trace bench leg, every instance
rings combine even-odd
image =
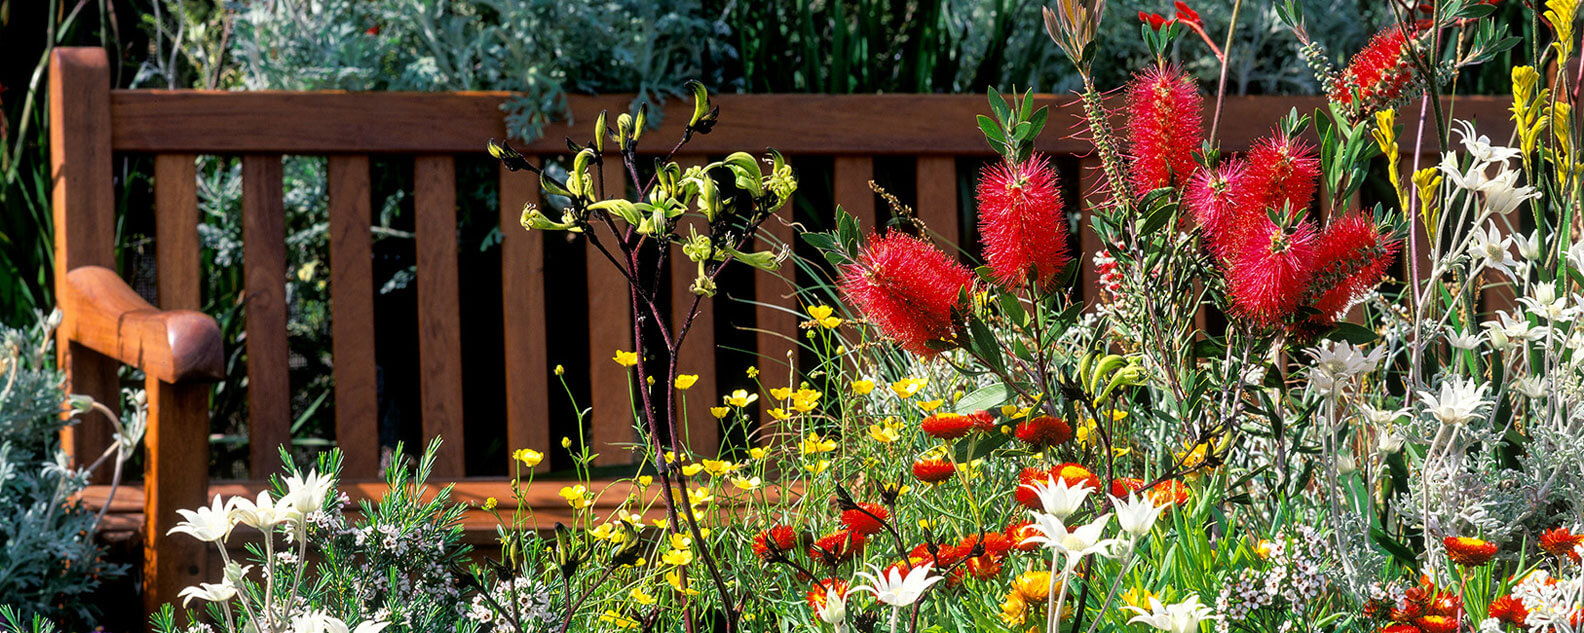
[[[166,384],[151,378],[147,382],[149,414],[146,437],[144,568],[144,603],[149,612],[175,599],[182,588],[202,582],[218,582],[218,578],[204,578],[210,545],[183,534],[166,535],[169,530],[182,520],[176,509],[192,509],[207,504],[209,453],[209,384]]]

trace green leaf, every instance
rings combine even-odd
[[[1395,539],[1379,528],[1371,528],[1370,532],[1372,539],[1390,554],[1398,563],[1416,571],[1420,568],[1417,557],[1411,548]]]
[[[987,89],[987,93],[992,111],[1000,122],[1006,123],[1011,121],[1011,113],[1010,108],[1003,96],[992,86]]]
[[[992,149],[999,153],[1004,152],[1004,148],[1006,144],[1006,140],[1001,130],[990,117],[983,115],[977,115],[978,124],[988,143]]]
[[[960,414],[965,414],[1000,406],[1011,398],[1011,389],[1003,384],[996,384],[980,388],[966,395],[955,403],[954,411]]]

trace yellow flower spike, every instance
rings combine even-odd
[[[721,406],[719,407],[711,407],[709,410],[712,416],[718,419],[722,419],[730,413],[731,408],[727,406]]]
[[[676,377],[674,381],[674,387],[678,390],[688,390],[697,383],[699,376],[692,374],[683,374]]]
[[[766,448],[758,447],[753,447],[748,450],[750,458],[758,460],[759,459],[763,459],[767,454]]]
[[[894,394],[900,399],[908,399],[917,393],[927,383],[923,379],[908,377],[892,383],[890,387]]]
[[[1421,214],[1425,220],[1425,225],[1429,227],[1435,227],[1440,201],[1440,189],[1443,178],[1438,168],[1434,167],[1429,167],[1415,172],[1411,178],[1420,201]]]
[[[1572,105],[1559,100],[1549,108],[1553,133],[1556,143],[1554,161],[1557,172],[1556,176],[1559,181],[1569,181],[1570,177],[1577,169],[1577,158],[1572,145],[1571,131],[1572,131],[1571,113]]]
[[[822,474],[828,470],[830,466],[830,461],[828,460],[822,459],[815,462],[805,464],[804,467],[811,475],[816,476]]]
[[[542,462],[544,456],[541,452],[526,448],[523,448],[513,452],[512,456],[514,460],[521,462],[528,468],[533,468]]]
[[[771,397],[776,400],[786,400],[792,395],[792,388],[771,388],[770,393]]]
[[[1545,4],[1547,10],[1543,14],[1547,22],[1555,32],[1555,40],[1551,46],[1557,51],[1557,59],[1565,63],[1571,56],[1574,46],[1573,25],[1579,5],[1579,0],[1548,0]]]
[[[648,606],[653,605],[656,601],[654,597],[647,593],[641,588],[634,588],[629,594],[631,600],[642,606]]]
[[[1544,104],[1548,102],[1550,90],[1539,87],[1540,75],[1532,66],[1515,66],[1511,73],[1513,92],[1513,104],[1511,110],[1519,140],[1522,161],[1526,169],[1530,168],[1531,155],[1537,150],[1538,143],[1549,123],[1550,118],[1545,112]]]
[[[919,408],[925,413],[931,413],[944,404],[944,400],[936,398],[925,402],[919,403]]]
[[[638,361],[638,356],[636,352],[630,352],[621,350],[617,350],[613,359],[619,365],[630,368],[636,365]]]
[[[740,408],[745,407],[752,403],[757,401],[759,397],[757,393],[750,393],[742,389],[737,389],[730,394],[724,397],[724,402],[731,406]]]
[[[1396,137],[1395,121],[1396,117],[1396,110],[1391,108],[1375,113],[1376,127],[1370,132],[1382,154],[1387,157],[1389,163],[1388,176],[1390,182],[1402,208],[1409,206],[1406,192],[1403,187],[1400,178],[1400,152]]]
[[[834,451],[837,444],[835,440],[828,440],[823,438],[817,433],[811,432],[801,441],[801,451],[804,456],[808,455]]]
[[[872,392],[875,387],[875,383],[870,380],[854,380],[851,385],[851,390],[858,395],[867,395]]]
[[[498,505],[498,500],[492,496],[486,499],[482,506],[482,509],[487,512],[495,509]]]
[[[554,369],[554,373],[556,376],[560,376],[564,375],[565,371],[564,367],[560,364],[557,364]]]
[[[778,420],[785,420],[791,417],[784,409],[778,408],[775,408],[768,410],[769,415]]]

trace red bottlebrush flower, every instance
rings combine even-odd
[[[975,421],[968,416],[952,413],[938,413],[925,418],[920,424],[920,429],[925,433],[938,439],[956,439],[964,436],[974,428]]]
[[[1018,475],[1018,484],[1014,492],[1014,498],[1020,505],[1037,511],[1043,508],[1033,488],[1033,484],[1038,481],[1047,481],[1055,479],[1051,473],[1033,467],[1024,467]]]
[[[1460,565],[1467,566],[1477,566],[1485,564],[1497,553],[1498,548],[1495,544],[1480,539],[1469,537],[1447,537],[1443,540],[1449,559]]]
[[[1488,611],[1489,617],[1495,618],[1503,622],[1519,626],[1525,626],[1528,614],[1527,610],[1521,601],[1510,595],[1504,595],[1493,600],[1489,606]]]
[[[852,559],[858,552],[862,551],[865,541],[865,537],[845,530],[840,530],[821,537],[809,546],[808,555],[815,561],[830,566],[835,566]]]
[[[956,474],[956,468],[952,463],[945,460],[931,459],[915,461],[912,467],[912,473],[918,480],[925,483],[936,484],[949,480]]]
[[[1355,121],[1362,120],[1417,94],[1418,86],[1412,66],[1408,36],[1418,37],[1416,32],[1405,33],[1399,25],[1392,24],[1374,36],[1366,46],[1352,57],[1345,69],[1327,85],[1328,99],[1349,106]]]
[[[1145,483],[1143,480],[1135,478],[1117,478],[1112,481],[1110,494],[1120,499],[1124,498],[1142,489]]]
[[[1313,268],[1315,272],[1310,286],[1311,304],[1321,315],[1317,318],[1329,325],[1356,300],[1380,282],[1394,258],[1398,243],[1387,240],[1378,230],[1372,217],[1361,214],[1349,214],[1329,224],[1316,243]]]
[[[1005,532],[1014,549],[1022,551],[1034,551],[1040,549],[1040,544],[1036,542],[1029,542],[1025,540],[1041,534],[1031,521],[1019,521],[1008,525]]]
[[[956,338],[957,324],[952,314],[963,291],[971,290],[973,277],[969,270],[929,243],[904,233],[890,232],[871,238],[855,263],[844,266],[839,284],[844,296],[874,322],[885,336],[910,352],[931,357]]]
[[[1140,11],[1137,16],[1141,22],[1149,25],[1152,30],[1158,31],[1165,26],[1176,20],[1170,20],[1160,15],[1152,13],[1147,13]]]
[[[1238,160],[1230,160],[1208,170],[1203,170],[1195,174],[1185,189],[1184,200],[1199,228],[1202,239],[1208,249],[1224,266],[1236,251],[1237,237],[1248,218],[1235,186],[1243,181],[1246,164]]]
[[[1061,479],[1070,487],[1086,486],[1095,492],[1101,489],[1099,477],[1086,468],[1076,463],[1063,463],[1052,469],[1051,474]]]
[[[1191,151],[1200,148],[1203,138],[1200,118],[1202,103],[1195,81],[1178,67],[1170,67],[1163,70],[1153,65],[1135,75],[1128,88],[1127,114],[1125,126],[1131,145],[1130,181],[1137,196],[1158,188],[1183,185],[1194,174],[1196,167]]]
[[[811,582],[810,588],[805,595],[806,602],[811,612],[817,613],[826,606],[829,596],[828,591],[834,591],[837,596],[845,599],[850,589],[847,581],[837,578],[824,578],[817,582]],[[816,615],[816,623],[819,617]]]
[[[1240,218],[1245,221],[1255,217],[1265,216],[1267,210],[1281,211],[1288,207],[1295,211],[1307,208],[1315,192],[1320,174],[1318,158],[1314,147],[1299,139],[1281,133],[1258,140],[1245,156],[1246,169],[1236,185],[1244,209]]]
[[[1025,421],[1018,424],[1015,430],[1015,436],[1018,440],[1040,449],[1066,444],[1072,437],[1072,429],[1067,423],[1059,418],[1048,416],[1039,416]]]
[[[971,420],[973,428],[980,431],[987,432],[994,431],[998,425],[996,417],[989,411],[985,410],[981,410],[976,412],[968,414],[967,417]]]
[[[1174,5],[1176,12],[1176,19],[1183,22],[1189,22],[1202,25],[1202,20],[1199,14],[1186,3],[1179,0]]]
[[[1234,314],[1259,326],[1279,327],[1296,312],[1312,277],[1316,234],[1312,223],[1304,220],[1295,226],[1290,234],[1265,218],[1260,218],[1260,224],[1249,232],[1228,273],[1228,285]]]
[[[1539,538],[1539,545],[1542,550],[1552,555],[1560,558],[1565,556],[1577,562],[1581,559],[1576,549],[1579,545],[1584,543],[1584,534],[1574,534],[1568,529],[1564,527],[1558,527],[1542,532]]]
[[[790,526],[778,525],[757,534],[753,539],[752,548],[758,558],[767,561],[784,552],[793,550],[797,544],[797,534]]]
[[[1183,505],[1188,501],[1190,494],[1189,488],[1179,480],[1169,480],[1157,484],[1148,490],[1147,495],[1156,506]]]
[[[981,233],[986,259],[998,284],[1008,288],[1019,286],[1032,277],[1037,288],[1048,291],[1071,259],[1067,249],[1067,220],[1058,186],[1056,173],[1045,156],[1036,154],[1027,160],[1015,164],[997,163],[987,166],[981,174],[977,189]]]
[[[1438,615],[1428,615],[1415,619],[1414,624],[1424,633],[1457,633],[1459,619],[1454,616]]]
[[[885,507],[872,503],[860,503],[858,508],[847,510],[842,513],[840,519],[843,526],[855,534],[866,537],[875,534],[884,529],[883,522],[890,517]]]

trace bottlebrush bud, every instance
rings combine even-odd
[[[1197,166],[1191,152],[1200,147],[1203,137],[1200,116],[1203,101],[1192,78],[1175,65],[1164,69],[1151,66],[1135,75],[1129,86],[1125,128],[1131,143],[1130,179],[1136,194],[1141,195],[1157,188],[1182,185],[1192,176]]]
[[[1016,287],[1031,278],[1039,290],[1050,290],[1071,258],[1067,251],[1068,227],[1055,172],[1045,156],[1036,154],[1027,160],[1013,164],[997,163],[987,166],[981,175],[977,190],[981,232],[986,257],[998,283],[1005,287]]]
[[[1400,25],[1393,23],[1375,35],[1365,47],[1353,56],[1346,68],[1327,85],[1328,97],[1331,101],[1346,105],[1354,122],[1365,120],[1375,112],[1393,107],[1418,94],[1419,83],[1414,73],[1410,57],[1413,53],[1409,39],[1417,36],[1416,30],[1405,31]]]

